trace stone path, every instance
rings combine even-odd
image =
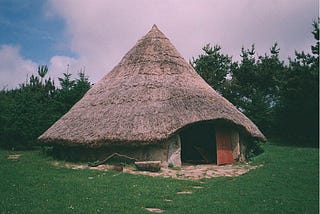
[[[244,164],[226,165],[220,166],[209,164],[203,165],[184,165],[178,168],[174,168],[162,167],[160,172],[137,171],[134,166],[124,166],[123,171],[124,173],[145,175],[154,177],[158,176],[168,178],[172,178],[182,180],[197,180],[205,178],[221,177],[222,176],[230,177],[239,176],[246,173],[251,170],[256,169],[262,165],[255,166],[248,164]],[[110,165],[100,165],[96,167],[88,167],[87,165],[83,165],[66,163],[64,167],[75,169],[81,169],[88,168],[94,170],[114,170],[116,166]],[[53,162],[53,165],[58,166],[61,164],[58,162]]]
[[[241,175],[246,173],[251,170],[256,169],[262,165],[255,166],[248,164],[244,164],[227,165],[219,166],[210,164],[194,165],[184,165],[180,167],[168,168],[170,167],[162,167],[160,172],[139,171],[133,166],[126,166],[119,168],[119,166],[110,165],[106,164],[95,167],[89,167],[88,165],[80,164],[76,164],[66,163],[62,165],[62,162],[55,161],[51,163],[56,166],[63,166],[67,168],[78,169],[83,169],[87,168],[95,170],[115,170],[124,172],[124,173],[145,175],[154,177],[159,176],[167,178],[171,178],[183,180],[196,180],[205,178],[222,177],[220,176],[232,177]],[[7,157],[9,159],[19,159],[22,154],[14,154]]]
[[[238,176],[244,174],[253,169],[255,169],[260,166],[254,166],[247,164],[242,164],[240,165],[226,165],[222,166],[212,165],[185,165],[180,168],[176,169],[166,168],[161,168],[161,172],[136,171],[133,167],[125,167],[123,171],[126,173],[135,174],[140,174],[144,175],[153,176],[169,177],[182,180],[196,180],[204,178],[209,178],[225,176],[229,177]]]

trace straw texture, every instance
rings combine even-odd
[[[252,121],[239,111],[231,103],[221,96],[207,84],[185,60],[161,31],[154,25],[150,31],[126,54],[117,66],[89,90],[82,99],[44,133],[38,139],[44,143],[51,144],[62,144],[77,145],[81,144],[92,147],[98,147],[113,144],[128,144],[133,145],[158,143],[167,139],[185,126],[192,123],[220,119],[226,120],[244,128],[247,133],[253,137],[265,140],[264,136]]]

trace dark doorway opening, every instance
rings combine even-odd
[[[200,123],[198,124],[194,124],[188,127],[181,131],[180,135],[181,139],[181,159],[183,163],[193,163],[197,164],[206,163],[216,163],[217,160],[216,149],[215,130],[213,124],[207,123]]]

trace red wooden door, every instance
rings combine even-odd
[[[234,161],[232,152],[231,145],[230,131],[227,130],[229,129],[223,128],[216,128],[216,141],[217,159],[217,165],[230,164],[232,164]]]

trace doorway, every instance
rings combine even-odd
[[[189,126],[182,130],[180,134],[181,140],[181,161],[184,163],[202,164],[206,163],[212,163],[216,164],[217,163],[215,130],[213,124],[209,123],[197,123]]]

